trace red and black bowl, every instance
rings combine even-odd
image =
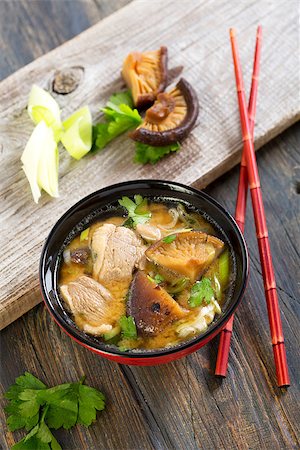
[[[108,359],[121,363],[131,365],[154,365],[171,361],[187,355],[197,350],[207,343],[220,332],[233,313],[243,297],[248,277],[248,254],[244,239],[233,217],[217,202],[206,193],[178,183],[155,180],[140,180],[121,183],[110,186],[93,193],[81,200],[68,210],[58,221],[49,234],[43,249],[40,262],[40,285],[44,301],[52,317],[62,329],[66,333],[79,344]],[[122,352],[116,346],[108,345],[95,337],[87,334],[77,327],[70,314],[65,307],[59,292],[58,280],[59,270],[64,248],[68,242],[94,221],[113,214],[122,214],[117,201],[123,196],[133,197],[136,193],[155,201],[164,201],[168,203],[180,202],[204,216],[206,220],[210,221],[221,237],[229,246],[233,261],[233,279],[231,292],[222,307],[222,314],[217,316],[204,333],[176,346],[158,350],[133,350]]]

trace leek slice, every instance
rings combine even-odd
[[[21,160],[23,164],[23,169],[29,182],[34,200],[37,204],[41,194],[41,189],[43,189],[52,196],[57,197],[58,195],[58,151],[57,146],[52,129],[48,127],[44,121],[40,121],[35,128],[27,143],[22,155]]]
[[[230,272],[230,258],[228,250],[226,250],[220,255],[219,260],[219,281],[222,287],[224,287],[228,284]]]
[[[67,119],[63,122],[63,126],[65,130],[61,136],[61,141],[64,146],[71,156],[78,160],[82,158],[84,155],[90,151],[92,144],[92,119],[90,111],[88,106],[85,106],[77,111],[73,114]]]
[[[28,105],[28,114],[35,124],[37,124],[43,120],[47,126],[52,128],[57,142],[59,139],[62,126],[60,115],[60,109],[58,104],[52,96],[48,92],[36,85],[33,85],[29,96]]]
[[[88,240],[90,228],[89,227],[87,228],[81,232],[80,237],[80,242],[87,240]]]

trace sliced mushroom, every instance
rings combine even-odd
[[[159,50],[144,52],[145,53],[136,52],[130,53],[126,58],[123,64],[122,75],[132,94],[133,100],[136,107],[141,108],[147,106],[155,101],[157,94],[161,92],[165,89],[167,81],[167,48],[162,46]]]
[[[182,78],[170,92],[158,94],[157,99],[152,107],[148,109],[143,123],[134,131],[131,134],[132,139],[153,146],[162,146],[171,144],[186,138],[194,125],[198,116],[199,108],[198,100],[196,92],[188,82]]]
[[[154,242],[159,240],[162,236],[161,237],[161,232],[159,228],[153,225],[147,224],[139,224],[136,226],[136,230],[141,237],[148,242]]]
[[[77,248],[71,251],[70,254],[70,260],[75,263],[84,265],[87,263],[91,253],[89,248],[87,247],[83,247],[85,248]]]
[[[160,267],[165,267],[190,279],[191,282],[195,282],[204,272],[220,253],[224,247],[224,243],[219,239],[215,237],[199,231],[190,231],[177,234],[175,240],[169,243],[163,239],[150,246],[145,253],[147,258],[156,264]]]
[[[174,321],[183,317],[189,312],[181,308],[178,304],[164,289],[149,279],[145,273],[141,271],[138,271],[135,276],[130,288],[127,305],[127,314],[134,317],[138,332],[142,335],[154,336],[164,330],[166,326],[170,325]]]

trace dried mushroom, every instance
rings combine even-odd
[[[127,305],[127,314],[134,317],[138,332],[142,335],[156,335],[164,330],[166,326],[170,325],[174,321],[184,317],[188,312],[181,307],[167,292],[167,291],[149,279],[145,273],[141,271],[138,271],[133,280],[129,293]]]
[[[167,81],[167,48],[162,46],[159,50],[144,52],[145,53],[136,52],[130,53],[126,58],[123,64],[122,75],[132,94],[134,105],[139,108],[142,108],[154,102],[158,94],[165,89]]]
[[[199,231],[191,231],[183,233],[176,234],[176,239],[169,243],[165,242],[163,239],[150,246],[145,253],[147,258],[161,268],[167,268],[171,271],[180,274],[185,277],[189,278],[191,282],[195,282],[208,268],[213,261],[218,257],[224,247],[224,243],[219,239],[215,237]]]
[[[135,140],[153,146],[165,146],[185,139],[194,125],[198,116],[199,108],[198,100],[196,92],[188,82],[182,78],[172,90],[168,92],[158,94],[157,99],[152,107],[147,110],[144,121],[130,136]]]

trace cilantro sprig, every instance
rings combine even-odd
[[[50,428],[58,429],[62,427],[68,429],[74,426],[78,423],[83,425],[88,426],[95,420],[97,411],[102,411],[105,407],[105,397],[101,392],[84,384],[84,377],[78,383],[67,383],[49,388],[37,378],[25,371],[25,374],[17,378],[15,384],[10,387],[4,396],[10,401],[5,410],[8,415],[7,423],[10,431],[14,431],[23,428],[30,432],[24,438],[12,447],[13,450],[32,450],[30,449],[45,450],[49,449],[56,450],[62,449],[51,432]]]
[[[122,316],[119,320],[119,324],[121,328],[122,336],[126,338],[132,339],[136,339],[137,337],[137,331],[135,322],[133,317],[131,316],[125,317],[127,316]]]
[[[140,142],[136,142],[136,150],[134,158],[134,162],[144,164],[149,163],[154,164],[156,163],[165,156],[171,153],[179,151],[180,145],[178,142],[176,143],[164,146],[151,146]]]
[[[165,280],[163,276],[158,273],[153,277],[152,277],[149,275],[147,275],[147,278],[152,282],[158,285],[164,282],[164,280]]]
[[[191,307],[196,307],[200,306],[203,302],[204,300],[208,305],[211,301],[211,300],[214,296],[214,292],[209,278],[204,277],[201,281],[197,281],[192,287],[191,290],[191,294],[189,299],[188,302]]]
[[[146,198],[144,198],[140,195],[135,195],[133,200],[126,196],[123,196],[121,200],[120,199],[118,203],[126,209],[128,213],[128,217],[126,221],[122,225],[135,228],[139,224],[143,224],[147,222],[151,217],[151,213],[148,209],[148,203]]]
[[[93,127],[93,134],[94,150],[98,149],[102,149],[111,141],[118,136],[129,130],[137,127],[143,121],[137,109],[133,109],[133,101],[129,90],[112,95],[104,108],[100,108],[104,114],[105,122],[100,122]]]

